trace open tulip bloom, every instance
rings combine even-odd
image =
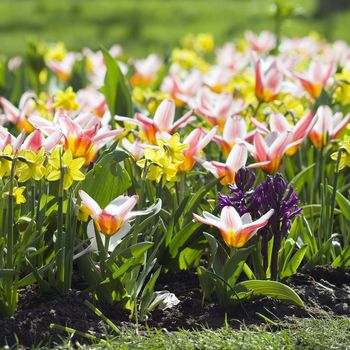
[[[234,146],[229,154],[227,159],[225,163],[214,161],[204,161],[200,159],[196,159],[204,168],[210,172],[217,178],[221,178],[220,182],[224,185],[234,183],[236,174],[238,170],[246,165],[248,154],[246,144],[248,143],[239,143]],[[250,168],[254,168],[267,166],[271,161],[265,159],[258,163],[255,163],[248,166]]]
[[[321,95],[322,89],[326,87],[329,81],[335,70],[335,67],[333,63],[326,64],[319,61],[312,61],[307,71],[302,74],[294,75],[299,81],[304,89],[308,92],[310,96],[316,99]]]
[[[283,75],[280,69],[278,68],[277,61],[273,61],[269,66],[265,67],[265,63],[261,59],[257,59],[254,63],[255,75],[256,79],[255,94],[259,101],[264,102],[270,102],[276,99],[281,90]]]
[[[194,218],[199,221],[208,225],[214,226],[218,228],[225,243],[229,246],[234,248],[238,248],[242,247],[255,235],[258,230],[266,225],[274,212],[273,208],[254,222],[249,212],[241,216],[240,216],[234,207],[230,206],[225,206],[222,210],[220,218],[213,215],[208,212],[203,212],[203,217],[193,213]]]
[[[138,216],[153,214],[160,210],[161,202],[160,200],[156,203],[147,209],[139,211],[132,211],[138,200],[138,195],[128,196],[120,196],[115,199],[102,210],[98,203],[83,190],[79,190],[79,195],[81,199],[81,204],[87,208],[89,214],[93,220],[88,225],[88,231],[87,233],[88,237],[91,241],[90,249],[96,252],[97,248],[94,225],[95,225],[97,231],[101,234],[101,238],[104,243],[105,239],[103,236],[111,237],[109,244],[109,250],[113,250],[119,241],[130,231],[131,227],[130,222]]]
[[[336,139],[341,132],[346,126],[350,120],[350,113],[343,117],[343,115],[340,111],[334,114],[329,106],[320,106],[316,113],[317,120],[310,132],[309,136],[314,146],[319,149],[327,144],[327,138],[332,139],[330,140]]]
[[[261,164],[261,169],[268,173],[275,173],[279,168],[282,162],[282,159],[287,150],[300,144],[304,139],[300,139],[292,143],[292,131],[284,131],[280,133],[275,131],[268,134],[264,140],[261,134],[257,131],[254,136],[254,140],[253,145],[245,142],[245,144],[254,157],[258,164]]]
[[[173,100],[167,99],[160,104],[155,113],[153,120],[139,113],[135,113],[135,119],[117,116],[114,118],[118,121],[121,121],[137,125],[141,127],[146,137],[148,142],[152,144],[157,144],[156,137],[157,132],[166,132],[172,134],[177,129],[186,125],[190,122],[193,111],[191,110],[182,117],[175,122],[174,123],[175,113],[175,104]]]
[[[291,134],[291,142],[296,144],[294,147],[290,146],[286,152],[287,155],[294,155],[298,148],[309,133],[312,128],[315,124],[317,117],[314,117],[313,113],[310,112],[303,117],[293,126],[290,125],[285,116],[280,113],[275,113],[271,114],[270,119],[270,130],[264,125],[266,124],[261,123],[254,118],[251,118],[254,125],[258,131],[262,134],[267,135],[271,132],[281,133],[290,132]]]

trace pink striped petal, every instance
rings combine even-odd
[[[21,149],[28,150],[26,149],[36,152],[43,146],[44,138],[41,131],[37,129],[36,129],[28,136],[23,144],[22,143]]]
[[[248,154],[245,144],[241,143],[242,144],[236,144],[232,149],[227,159],[226,164],[229,168],[235,172],[245,165],[247,160]]]
[[[195,111],[191,110],[188,112],[174,123],[168,131],[171,134],[177,129],[180,127],[184,127],[185,126],[190,122],[192,121],[192,118],[191,118],[194,112]]]
[[[205,212],[203,213],[206,217],[204,218],[194,213],[192,214],[195,219],[200,222],[208,225],[216,227],[220,229],[221,229],[221,223],[219,219],[214,216],[211,217],[205,214],[210,214],[206,212]]]
[[[242,234],[243,232],[248,234],[254,232],[263,227],[267,224],[270,218],[273,214],[274,213],[274,209],[270,209],[267,213],[262,216],[257,220],[254,221],[250,223],[244,224],[241,229]]]
[[[60,125],[62,132],[66,137],[70,136],[77,137],[83,134],[83,130],[80,125],[67,116],[63,115],[58,118],[58,124]]]
[[[101,214],[102,210],[96,201],[91,197],[84,191],[83,190],[79,190],[79,195],[81,199],[81,203],[89,209],[91,213],[92,218],[96,218],[97,217]]]
[[[280,113],[273,113],[270,117],[270,125],[271,131],[281,132],[288,131],[291,129],[289,124],[285,117]]]
[[[256,132],[254,136],[254,145],[255,147],[254,154],[255,152],[254,157],[255,157],[257,161],[265,161],[269,159],[269,149],[267,145],[266,144],[265,140],[264,140],[259,132]]]
[[[228,231],[239,232],[241,229],[242,225],[242,221],[240,216],[233,206],[225,206],[222,210],[220,218],[221,224],[222,222],[222,227],[223,231]]]
[[[175,114],[175,104],[173,100],[167,99],[163,101],[162,101],[160,105],[158,107],[156,111],[153,119],[155,124],[159,130],[164,131],[169,131],[173,123]]]

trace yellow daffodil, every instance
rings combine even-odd
[[[345,105],[350,104],[350,71],[345,68],[344,68],[341,73],[335,74],[335,80],[340,85],[336,88],[334,96],[335,101],[341,104],[341,105]]]
[[[156,151],[160,153],[159,156],[169,158],[170,162],[176,164],[182,164],[185,158],[183,152],[184,150],[188,149],[189,145],[187,144],[182,144],[180,141],[180,137],[178,133],[177,133],[173,135],[167,140],[163,139],[162,138],[158,140],[158,146],[160,147],[158,151]]]
[[[57,44],[51,47],[49,47],[45,55],[45,58],[48,60],[53,60],[62,61],[66,55],[67,53],[66,47],[65,46],[63,42],[58,42]]]
[[[26,187],[24,186],[20,187],[14,187],[13,191],[16,203],[17,204],[21,204],[26,202],[26,198],[24,197],[23,192],[25,191]]]
[[[48,160],[49,165],[46,173],[46,177],[48,181],[58,181],[61,177],[61,164],[64,172],[63,188],[66,189],[70,188],[74,181],[82,181],[86,176],[80,170],[84,163],[84,158],[73,158],[72,153],[70,150],[65,151],[62,156],[60,161],[60,148],[55,148]]]
[[[145,168],[147,162],[148,166],[147,173],[147,178],[159,182],[163,177],[163,181],[176,181],[176,175],[180,165],[185,161],[184,152],[189,146],[181,143],[179,134],[175,134],[167,140],[164,137],[157,140],[158,148],[146,148],[144,152],[145,158],[137,162],[138,166]]]
[[[8,146],[5,146],[4,150],[0,152],[0,178],[1,180],[4,176],[9,175],[11,167],[12,152],[12,148],[11,145],[6,145]]]
[[[68,111],[71,110],[77,110],[79,109],[79,105],[76,101],[76,95],[72,88],[73,87],[66,87],[68,88],[64,91],[60,90],[56,92],[56,96],[55,101],[53,105],[56,108],[61,108]]]
[[[26,202],[26,198],[24,197],[23,192],[25,191],[26,187],[24,186],[20,187],[14,187],[13,190],[13,194],[16,204],[21,204]],[[9,192],[5,192],[2,197],[5,198],[7,195],[8,197]]]
[[[209,69],[209,66],[195,51],[184,49],[175,48],[172,52],[171,57],[171,61],[181,66],[182,68],[187,69],[197,68],[205,72]]]
[[[25,159],[25,161],[21,161],[16,164],[16,173],[18,177],[18,182],[25,182],[31,179],[37,181],[43,178],[45,172],[45,168],[44,164],[45,160],[45,151],[42,147],[39,152],[35,152],[31,150],[22,151],[18,154]]]
[[[350,136],[346,136],[343,141],[340,141],[339,144],[343,151],[340,156],[339,169],[340,170],[344,169],[346,167],[350,167]],[[338,157],[338,152],[336,152],[331,155],[331,158],[336,161]]]

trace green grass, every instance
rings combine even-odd
[[[111,338],[103,345],[96,344],[88,347],[82,347],[88,349],[132,349],[165,350],[179,349],[183,350],[208,349],[225,349],[256,350],[279,349],[290,350],[298,349],[302,350],[341,349],[350,349],[350,319],[343,317],[327,317],[319,319],[296,319],[288,326],[278,331],[272,331],[267,327],[254,327],[252,330],[242,326],[242,330],[237,331],[229,328],[229,327],[216,330],[215,331],[207,329],[192,331],[187,331],[183,330],[171,333],[163,331],[153,332],[148,332],[148,335],[138,335],[133,332],[127,332],[117,338]],[[55,349],[72,349],[72,344],[66,344]]]
[[[188,33],[212,32],[219,43],[235,38],[248,29],[259,31],[266,29],[273,30],[274,23],[270,13],[272,0],[62,0],[58,1],[38,0],[0,0],[0,54],[20,54],[24,52],[28,39],[34,37],[48,42],[64,41],[69,49],[78,50],[85,46],[96,49],[102,44],[106,46],[119,42],[124,46],[128,54],[141,55],[154,51],[165,52],[175,45],[182,36]],[[350,33],[345,25],[350,19],[350,11],[331,14],[326,18],[315,21],[312,17],[316,0],[288,0],[301,8],[302,15],[295,16],[284,23],[283,30],[284,35],[305,35],[312,31],[318,31],[329,40],[340,39],[350,40]]]

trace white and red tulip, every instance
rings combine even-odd
[[[156,138],[157,132],[165,132],[169,134],[174,133],[177,129],[186,125],[192,120],[191,118],[193,111],[191,110],[178,120],[174,122],[175,114],[175,105],[174,100],[166,99],[159,105],[155,113],[153,120],[137,112],[134,119],[130,118],[116,116],[115,119],[118,121],[122,121],[130,123],[135,124],[141,127],[147,140],[151,144],[157,144]]]
[[[309,136],[313,144],[317,148],[321,148],[327,144],[328,139],[332,140],[335,139],[346,126],[350,120],[350,113],[343,117],[343,114],[341,112],[333,113],[329,106],[321,106],[317,109],[316,116],[317,120],[315,124],[311,130]]]
[[[207,212],[203,212],[203,217],[193,213],[195,219],[205,224],[218,228],[225,243],[229,246],[235,248],[239,248],[244,246],[256,233],[259,229],[267,225],[270,218],[275,211],[272,209],[258,219],[253,221],[249,213],[240,216],[233,206],[225,206],[222,210],[221,214],[219,218]]]

